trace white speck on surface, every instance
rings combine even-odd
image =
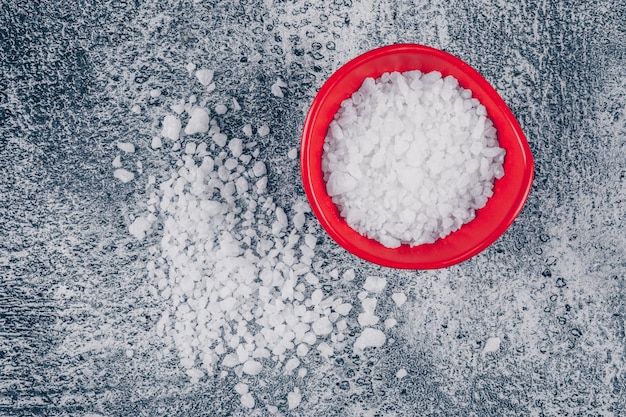
[[[241,404],[245,407],[251,409],[255,407],[255,400],[253,396],[248,392],[247,392],[240,396],[240,398]]]
[[[406,300],[407,302],[407,297],[404,293],[400,292],[398,293],[396,293],[392,294],[392,299],[397,306],[400,307],[405,304]]]
[[[182,126],[181,122],[176,116],[172,115],[166,115],[162,122],[162,127],[161,136],[175,141],[179,139]]]
[[[488,339],[487,340],[483,349],[482,354],[491,353],[495,352],[499,350],[501,341],[500,338],[496,337],[492,337]]]
[[[280,98],[284,97],[284,92],[283,94],[282,88],[288,87],[287,86],[287,85],[282,79],[278,78],[274,84],[272,84],[271,89],[271,93],[275,96]]]
[[[251,124],[245,124],[242,129],[245,136],[247,137],[251,137],[253,133]]]
[[[115,168],[120,168],[122,167],[121,156],[119,155],[117,155],[112,162],[112,166]]]
[[[138,105],[133,105],[131,109],[131,112],[135,114],[140,114],[141,112],[141,107]]]
[[[135,151],[135,145],[131,143],[127,142],[117,142],[117,147],[124,152],[129,153],[134,153]]]
[[[241,109],[241,107],[239,103],[236,98],[232,98],[233,108],[234,111],[240,111]]]
[[[356,354],[361,353],[367,348],[376,348],[381,347],[385,344],[386,338],[385,334],[381,330],[373,328],[367,328],[363,329],[360,335],[358,336],[356,341],[354,342],[353,349]]]
[[[150,228],[151,224],[147,218],[142,216],[138,216],[129,227],[129,231],[136,239],[141,240],[145,239],[146,233]]]
[[[206,108],[198,107],[194,107],[191,112],[191,116],[184,131],[186,135],[191,135],[200,133],[204,133],[208,132],[209,128],[210,119],[208,111]]]
[[[131,172],[125,169],[121,168],[114,170],[114,177],[118,179],[123,183],[127,183],[133,180],[135,175]]]
[[[367,291],[374,293],[378,293],[382,291],[386,285],[387,281],[384,277],[368,276],[364,284],[363,288]]]
[[[396,378],[401,379],[408,375],[406,369],[402,368],[398,370],[396,374]]]
[[[260,137],[264,137],[268,135],[270,132],[270,130],[267,124],[264,124],[258,128],[257,132]]]
[[[302,397],[301,394],[300,389],[296,387],[294,390],[288,393],[288,406],[290,410],[292,410],[296,408],[300,405]]]
[[[295,160],[298,156],[298,150],[297,148],[293,148],[289,150],[287,155],[289,159]]]
[[[159,89],[151,89],[149,93],[150,97],[155,98],[157,98],[161,96],[161,90]]]
[[[227,107],[223,104],[217,104],[214,109],[216,114],[218,115],[222,115],[226,113],[227,111]]]
[[[151,141],[151,146],[153,149],[157,149],[161,147],[162,145],[162,141],[160,137],[158,136],[154,136]]]
[[[205,69],[200,69],[195,72],[196,77],[200,83],[204,86],[209,86],[213,80],[214,72],[213,70]]]

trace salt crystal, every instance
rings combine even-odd
[[[240,395],[242,395],[248,392],[249,391],[249,387],[248,384],[242,383],[240,382],[236,384],[234,388],[236,393],[237,392]]]
[[[226,113],[227,111],[227,107],[223,104],[217,104],[215,107],[215,113],[219,115],[222,115]]]
[[[160,137],[158,136],[154,136],[151,141],[151,146],[153,149],[157,149],[161,147],[162,145],[162,141]]]
[[[296,358],[290,358],[285,365],[284,369],[284,373],[288,375],[292,373],[300,364],[300,360]]]
[[[267,136],[270,132],[270,131],[269,127],[265,124],[261,126],[260,126],[257,131],[257,134],[261,137]]]
[[[364,351],[364,349],[371,347],[375,348],[382,347],[386,341],[386,337],[382,331],[377,329],[367,327],[363,329],[361,333],[358,337],[353,346],[354,352],[356,353],[360,353]]]
[[[162,136],[175,141],[179,139],[180,131],[182,126],[180,120],[176,116],[172,115],[166,115],[162,122],[162,129],[161,134]]]
[[[121,169],[116,169],[114,172],[114,177],[118,179],[123,183],[126,183],[134,179],[134,174],[131,172],[125,169],[119,168]]]
[[[300,405],[302,397],[299,388],[294,388],[294,390],[288,393],[287,397],[288,407],[291,410],[296,408]]]
[[[287,155],[289,159],[291,159],[293,160],[297,158],[298,154],[298,150],[297,148],[293,148],[289,150]]]
[[[253,167],[253,172],[256,177],[260,177],[266,174],[266,166],[263,161],[256,161]]]
[[[240,399],[241,403],[244,407],[249,408],[251,409],[255,407],[255,401],[253,396],[249,393],[246,393],[242,395],[241,394]]]
[[[127,142],[117,142],[117,147],[121,150],[127,153],[133,153],[135,152],[135,148],[134,144]]]
[[[329,334],[332,330],[332,324],[327,317],[321,317],[312,324],[312,328],[316,335],[320,336]]]
[[[403,368],[402,368],[398,370],[395,376],[397,377],[395,378],[401,379],[407,376],[407,371]]]
[[[135,114],[140,114],[141,112],[141,107],[138,105],[134,105],[133,107],[132,105],[131,111]]]
[[[251,137],[252,135],[252,128],[250,124],[245,124],[242,129],[246,137]]]
[[[243,143],[241,139],[236,138],[229,140],[228,146],[231,151],[231,154],[236,158],[240,156],[242,152],[243,148]]]
[[[321,354],[323,357],[328,358],[334,355],[334,349],[328,343],[324,342],[323,342],[318,345],[317,349]]]
[[[237,111],[241,110],[241,107],[237,100],[234,97],[232,100],[233,105],[233,109],[236,111]]]
[[[213,70],[204,69],[200,69],[195,72],[195,74],[199,82],[204,86],[209,86],[213,80],[214,72]]]
[[[200,107],[194,107],[191,112],[191,116],[184,131],[186,135],[191,135],[199,133],[204,133],[208,132],[210,119],[209,114],[207,109]]]
[[[129,231],[136,239],[141,240],[145,238],[147,230],[149,229],[151,225],[149,221],[144,216],[138,216],[129,227]]]
[[[381,292],[386,285],[387,282],[385,278],[372,276],[368,276],[364,284],[363,288],[367,291],[375,293]]]
[[[247,360],[243,365],[243,372],[247,374],[252,376],[257,375],[262,371],[263,367],[261,363],[257,361],[253,360]]]
[[[385,328],[388,329],[393,327],[397,324],[397,320],[393,318],[389,318],[385,320],[383,324],[384,324]]]
[[[281,88],[282,87],[287,87],[287,83],[286,85],[279,77],[273,85],[272,83],[271,89],[271,93],[275,96],[280,98],[284,97],[284,94]]]
[[[483,354],[497,352],[500,347],[501,340],[497,337],[490,337],[485,343],[485,345],[482,352]]]
[[[406,302],[407,298],[407,296],[403,293],[399,292],[401,293],[396,293],[392,294],[392,299],[398,307],[400,307]]]
[[[117,155],[112,162],[112,166],[115,168],[120,168],[122,165],[121,160],[121,156],[119,155]]]
[[[159,89],[151,89],[149,93],[150,97],[154,98],[158,98],[161,94],[161,90]]]

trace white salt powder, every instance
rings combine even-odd
[[[482,208],[493,193],[493,181],[505,175],[502,168],[505,151],[499,148],[493,123],[486,116],[486,109],[475,99],[471,98],[471,92],[459,86],[457,80],[450,76],[443,78],[439,72],[423,74],[418,70],[404,73],[386,73],[376,80],[367,78],[360,89],[344,102],[330,124],[324,146],[322,165],[327,191],[349,225],[358,232],[388,247],[397,247],[402,244],[415,245],[433,242],[456,230],[475,217],[475,210]]]

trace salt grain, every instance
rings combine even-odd
[[[116,169],[114,172],[114,177],[118,179],[123,183],[131,182],[134,178],[134,174],[131,172],[125,169],[119,168],[121,169]]]
[[[124,152],[129,153],[133,153],[135,152],[135,148],[134,144],[127,142],[117,142],[117,147]]]
[[[201,69],[196,71],[195,75],[199,82],[204,86],[209,86],[213,80],[214,72],[213,70],[203,69]]]

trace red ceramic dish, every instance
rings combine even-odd
[[[368,52],[350,61],[333,74],[323,85],[313,101],[305,121],[301,143],[301,172],[304,188],[312,208],[322,226],[335,241],[351,253],[368,261],[388,267],[410,269],[433,269],[446,267],[460,263],[481,252],[501,236],[519,214],[528,197],[533,179],[533,161],[529,146],[519,124],[510,110],[495,90],[477,71],[461,60],[445,52],[425,46],[412,44],[399,44],[379,48]],[[403,245],[394,249],[387,248],[376,241],[363,236],[348,226],[327,193],[321,166],[321,160],[327,129],[342,101],[351,96],[367,77],[377,78],[385,72],[417,70],[427,72],[438,70],[445,76],[452,75],[484,105],[497,130],[500,146],[506,149],[504,167],[505,176],[494,183],[494,194],[488,201],[485,207],[476,211],[476,218],[448,236],[433,243],[414,246]]]

